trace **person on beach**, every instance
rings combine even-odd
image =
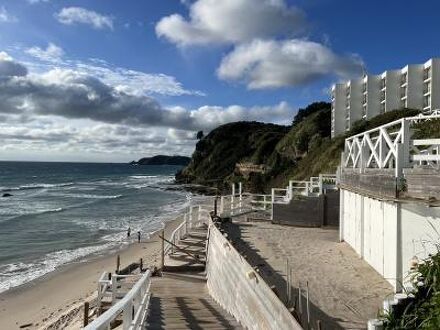
[[[127,238],[129,238],[131,234],[131,229],[132,228],[128,227],[127,232]]]
[[[139,230],[137,233],[138,243],[140,243],[141,237],[141,233]]]

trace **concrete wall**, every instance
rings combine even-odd
[[[332,226],[337,227],[339,224],[339,191],[329,191],[317,197],[303,197],[291,200],[289,204],[273,204],[273,223],[296,226],[311,227]]]
[[[210,294],[219,304],[231,314],[245,327],[249,329],[302,329],[301,327],[284,305],[264,281],[235,249],[214,225],[211,224],[210,228],[209,237],[207,271],[207,283]]]
[[[397,290],[408,280],[408,273],[411,260],[416,255],[420,261],[428,257],[429,253],[436,253],[440,238],[440,207],[430,207],[421,203],[403,203],[386,201],[365,196],[361,194],[347,190],[341,188],[340,238],[345,241]]]

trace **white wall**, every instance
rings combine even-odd
[[[402,269],[404,276],[409,271],[410,261],[415,255],[420,260],[427,258],[429,254],[434,254],[438,252],[440,241],[440,208],[428,207],[424,205],[411,204],[402,205],[401,215],[402,221]]]
[[[395,287],[396,287],[399,281],[399,275],[397,271],[397,223],[398,205],[393,203],[384,202],[345,190],[341,190],[341,196],[344,200],[343,205],[343,226],[339,227],[343,230],[341,237],[345,241],[379,273]]]
[[[440,207],[429,207],[421,203],[401,203],[379,200],[356,193],[341,189],[341,213],[340,238],[345,241],[397,290],[400,289],[402,283],[409,279],[408,274],[411,259],[416,255],[420,261],[437,252],[440,247]]]

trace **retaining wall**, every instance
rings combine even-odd
[[[303,329],[280,300],[263,280],[240,254],[235,249],[216,227],[211,222],[210,226],[208,250],[207,273],[207,285],[211,296],[226,310],[232,315],[245,327],[249,329]]]
[[[287,204],[273,204],[273,223],[296,226],[310,227],[333,226],[339,226],[339,191],[329,191],[317,197],[308,197],[302,196],[298,199],[293,199]]]

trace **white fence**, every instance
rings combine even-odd
[[[364,132],[350,137],[345,140],[345,145],[341,163],[343,168],[350,168],[359,169],[360,174],[367,168],[388,169],[394,169],[396,178],[402,176],[403,172],[403,168],[410,168],[416,165],[425,165],[438,167],[440,163],[440,156],[439,151],[440,143],[440,139],[430,139],[416,140],[412,138],[412,132],[411,128],[414,124],[435,119],[440,119],[439,113],[432,115],[420,115],[415,117],[403,118]]]
[[[197,206],[192,206],[188,207],[188,211],[184,215],[184,221],[173,231],[169,241],[172,243],[166,242],[164,244],[164,255],[168,255],[175,252],[175,246],[177,246],[180,240],[187,236],[190,229],[195,228],[203,224],[207,224],[210,217],[210,210],[199,205]]]
[[[122,299],[117,302],[108,310],[99,317],[83,329],[88,330],[98,330],[111,329],[111,324],[122,315],[122,330],[129,330],[142,329],[144,323],[148,314],[148,309],[150,294],[151,275],[150,270],[147,270],[131,289]],[[116,291],[116,289],[119,285],[117,276],[112,276],[112,291]]]
[[[321,174],[316,177],[310,177],[309,181],[290,180],[289,185],[285,189],[281,188],[272,188],[271,195],[271,204],[288,204],[294,196],[318,196],[322,194],[327,190],[334,189],[336,188],[336,174]]]

